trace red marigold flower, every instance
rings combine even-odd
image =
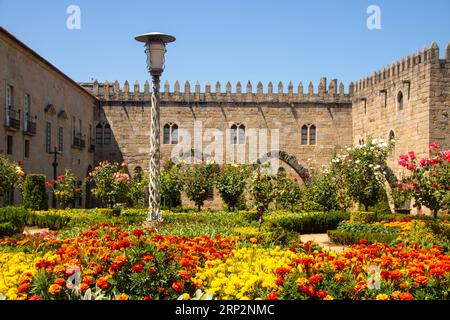
[[[183,269],[181,269],[178,274],[179,276],[185,280],[189,280],[189,275],[187,271]]]
[[[317,290],[316,296],[321,299],[325,298],[328,294],[327,291],[323,290],[319,290],[318,292]]]
[[[278,293],[276,292],[272,292],[267,296],[267,300],[278,300]]]
[[[152,255],[148,253],[147,253],[143,255],[141,259],[142,259],[142,261],[147,263],[153,261],[153,259],[154,259]]]
[[[153,266],[149,268],[149,272],[152,273],[156,273],[157,272],[157,268],[154,266]]]
[[[282,286],[284,283],[285,279],[281,277],[277,279],[276,284],[278,286]]]
[[[400,300],[414,300],[414,299],[413,295],[408,292],[403,292],[402,294],[401,292],[399,296]]]
[[[139,229],[135,229],[133,232],[133,234],[134,236],[139,237],[144,234],[144,231]]]
[[[139,273],[143,271],[144,268],[142,264],[138,263],[134,265],[131,269],[131,271],[135,273]]]
[[[361,239],[357,242],[359,242],[359,244],[366,245],[367,244],[367,240],[365,239]]]
[[[153,300],[155,299],[151,296],[144,296],[143,300]]]
[[[181,292],[184,288],[184,283],[180,281],[178,281],[178,280],[174,282],[171,287],[177,292]]]
[[[99,287],[103,290],[105,290],[109,287],[109,283],[102,277],[98,279],[96,283],[98,287]]]
[[[30,285],[27,283],[23,283],[25,284],[21,284],[18,288],[17,291],[19,294],[23,294],[28,292],[30,289]]]
[[[306,294],[310,297],[314,297],[316,290],[314,286],[301,285],[300,290],[301,292]]]
[[[276,269],[276,275],[279,276],[283,276],[287,275],[290,271],[291,269],[283,267],[280,267]]]
[[[81,293],[82,291],[83,293],[87,291],[89,288],[90,287],[89,284],[85,283],[81,283],[80,286]]]
[[[39,296],[35,295],[32,295],[32,296],[27,299],[30,300],[43,300],[43,298]]]
[[[312,285],[316,284],[322,281],[323,279],[323,275],[321,274],[316,274],[318,275],[314,275],[310,277],[309,276],[308,282]]]
[[[51,284],[48,290],[50,294],[55,295],[59,294],[61,292],[62,288],[60,285],[56,284],[52,284],[52,286]]]

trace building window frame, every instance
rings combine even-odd
[[[24,142],[24,158],[29,158],[30,156],[30,141],[29,139],[25,139]]]
[[[404,107],[404,96],[402,91],[400,90],[399,90],[396,97],[397,106],[397,110],[399,111],[403,111]]]
[[[11,135],[7,135],[6,138],[6,154],[9,155],[13,155],[14,146],[13,145],[13,136]]]
[[[245,145],[245,132],[246,128],[244,124],[242,123],[233,123],[230,128],[230,134],[231,144],[234,145]]]
[[[313,146],[317,145],[317,127],[315,124],[307,123],[308,124],[304,124],[301,128],[301,145],[306,145]]]
[[[58,131],[58,151],[62,153],[64,152],[64,128],[61,126],[59,126]]]
[[[47,153],[50,153],[51,151],[51,133],[52,129],[51,126],[51,122],[46,121],[45,138],[45,149]]]
[[[174,145],[178,144],[179,140],[179,128],[178,124],[173,122],[168,122],[170,123],[166,123],[163,127],[163,144],[168,145]]]

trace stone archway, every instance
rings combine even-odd
[[[276,150],[267,153],[259,159],[257,161],[258,165],[274,158],[277,158],[282,161],[289,165],[299,176],[305,184],[308,186],[312,183],[309,171],[299,163],[296,157],[291,155],[284,151]]]

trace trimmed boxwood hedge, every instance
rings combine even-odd
[[[331,230],[336,229],[339,223],[350,218],[349,212],[334,211],[330,212],[316,212],[294,213],[273,214],[265,217],[265,221],[262,226],[268,230],[275,230],[281,228],[290,231],[295,231],[302,234],[311,233],[322,233]]]
[[[28,174],[25,179],[22,190],[22,202],[24,207],[28,209],[35,210],[48,210],[48,196],[46,192],[45,181],[46,183],[46,176],[41,174]]]
[[[359,232],[339,230],[328,230],[327,233],[329,237],[330,241],[337,244],[346,245],[358,244],[360,239],[366,239],[367,243],[371,243],[380,242],[389,244],[397,238],[396,234],[383,233],[373,232]]]
[[[30,212],[22,207],[17,207],[9,206],[7,207],[0,208],[0,237],[11,236],[17,233],[22,233],[27,223],[30,213]]]

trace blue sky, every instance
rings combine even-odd
[[[105,80],[121,82],[139,80],[141,84],[148,78],[142,45],[133,39],[136,34],[153,31],[165,32],[177,36],[177,42],[169,44],[163,81],[169,80],[173,89],[174,80],[190,81],[192,85],[198,80],[203,88],[207,80],[213,85],[218,80],[224,84],[230,80],[234,86],[238,79],[244,86],[250,79],[256,92],[256,82],[263,81],[265,92],[268,81],[275,83],[292,81],[296,90],[297,82],[302,81],[305,87],[311,80],[316,87],[321,76],[336,78],[344,83],[347,89],[348,84],[383,67],[436,41],[441,49],[441,58],[450,38],[450,0],[423,1],[377,0],[318,1],[258,0],[169,0],[151,1],[76,0],[40,1],[0,0],[0,24],[76,81]],[[373,3],[381,8],[381,30],[370,30],[366,27],[367,7]],[[81,30],[66,29],[67,7],[73,3],[81,8]]]

